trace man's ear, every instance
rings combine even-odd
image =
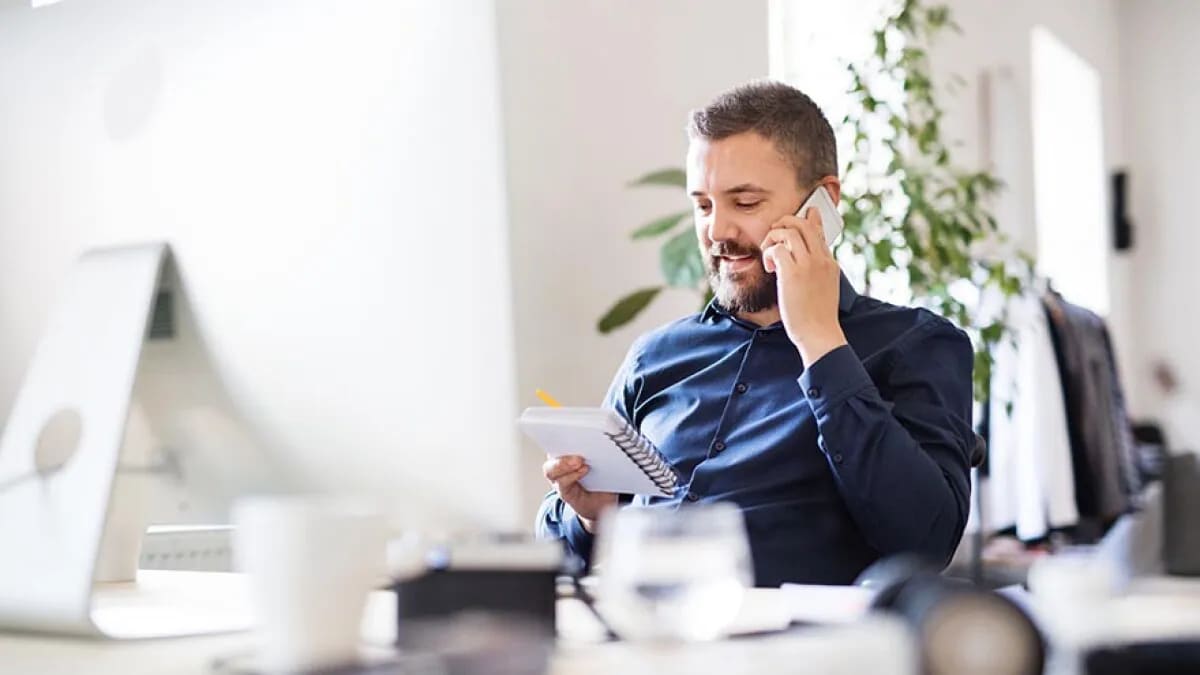
[[[836,206],[840,203],[841,189],[840,180],[835,176],[826,176],[818,183],[828,191],[833,202]]]

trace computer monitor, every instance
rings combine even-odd
[[[311,490],[368,495],[381,504],[398,529],[503,529],[518,528],[515,374],[494,18],[490,3],[296,0],[210,0],[188,3],[129,0],[67,1],[40,8],[7,0],[0,2],[0,421],[5,418],[73,263],[82,252],[97,247],[152,241],[169,242],[178,272],[176,337],[148,342],[138,377],[149,422],[161,446],[150,467],[161,498],[149,516],[151,522],[224,522],[231,499],[250,492]]]

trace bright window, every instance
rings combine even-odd
[[[1107,196],[1102,148],[1101,86],[1098,71],[1041,25],[1032,30],[1032,119],[1033,123],[1035,207],[1039,271],[1069,300],[1103,315],[1109,310]]]

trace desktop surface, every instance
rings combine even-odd
[[[810,627],[779,631],[780,624],[770,609],[778,592],[759,588],[751,595],[753,608],[740,618],[738,631],[756,636],[701,644],[647,646],[629,642],[604,642],[604,631],[578,599],[560,599],[558,605],[558,636],[549,672],[558,675],[584,675],[617,672],[708,672],[747,673],[795,671],[905,673],[916,672],[905,667],[908,644],[904,628],[897,620],[872,617],[852,626]],[[0,673],[36,673],[52,675],[85,672],[101,675],[175,675],[211,673],[217,663],[253,653],[255,638],[250,632],[162,640],[110,641],[0,632]],[[386,646],[396,641],[395,594],[379,590],[371,595],[363,621],[363,645]],[[161,572],[181,581],[190,575],[196,584],[216,594],[238,595],[237,574]]]
[[[886,617],[867,617],[853,624],[798,628],[709,643],[672,646],[603,641],[603,631],[578,600],[561,599],[558,606],[558,637],[549,672],[558,675],[585,675],[615,672],[673,672],[772,673],[795,672],[850,673],[907,673],[916,671],[906,665],[912,655],[903,624]],[[102,675],[178,675],[214,672],[216,662],[253,652],[254,635],[246,633],[175,639],[116,642],[0,632],[0,673],[35,673],[51,675],[84,672]],[[1117,603],[1123,609],[1112,617],[1130,640],[1196,638],[1200,622],[1200,579],[1150,577],[1137,580]],[[363,635],[365,645],[391,645],[396,635],[394,593],[380,590],[371,595],[364,618]],[[756,596],[769,604],[772,590]],[[200,583],[212,573],[183,573],[196,575]]]

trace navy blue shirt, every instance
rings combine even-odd
[[[971,422],[973,349],[966,334],[928,310],[900,307],[857,294],[843,275],[839,301],[839,319],[848,343],[822,357],[807,370],[780,322],[764,328],[733,317],[714,302],[700,313],[674,322],[638,338],[616,376],[606,401],[654,442],[680,475],[681,487],[673,498],[637,496],[634,505],[671,509],[694,502],[728,501],[740,505],[746,520],[757,586],[776,586],[784,582],[850,584],[863,569],[882,556],[910,550],[947,563],[962,536],[969,509],[969,457],[975,438]],[[593,539],[570,508],[551,492],[538,512],[538,535],[562,539],[569,551],[590,560]]]

